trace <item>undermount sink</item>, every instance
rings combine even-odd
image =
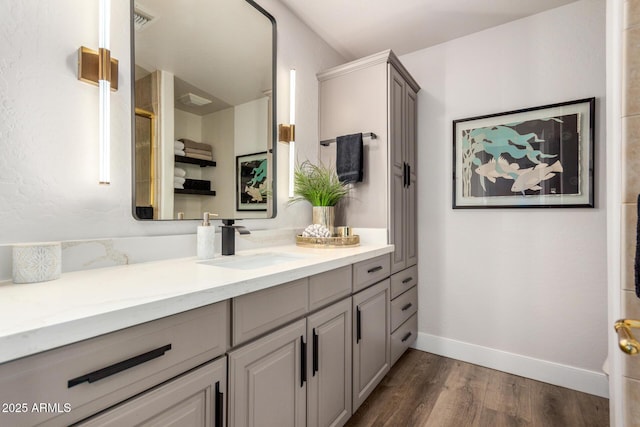
[[[248,270],[262,268],[285,263],[299,260],[305,257],[292,254],[282,253],[257,253],[259,254],[225,256],[206,261],[199,262],[200,264],[226,268],[242,270]]]

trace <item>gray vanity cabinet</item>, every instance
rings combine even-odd
[[[306,366],[304,366],[303,351],[306,344],[306,319],[301,319],[293,323],[229,353],[229,412],[228,416],[229,426],[239,427],[260,426],[304,426],[306,422]]]
[[[241,345],[229,352],[229,426],[239,427],[260,425],[269,426],[289,426],[338,427],[344,425],[351,415],[352,399],[351,375],[352,359],[352,309],[350,296],[352,291],[352,267],[349,265],[309,277],[234,298],[233,304],[233,338]]]
[[[386,279],[354,295],[352,300],[353,308],[353,387],[353,411],[355,412],[378,384],[390,369],[390,280]]]
[[[226,357],[223,357],[134,398],[78,425],[84,427],[114,427],[140,425],[153,426],[157,425],[183,427],[222,427],[226,425]]]
[[[415,279],[409,282],[395,275],[390,279],[391,256],[387,253],[327,271],[135,326],[6,363],[0,365],[0,400],[7,402],[57,402],[56,412],[38,413],[0,413],[0,425],[32,425],[53,426],[74,424],[86,426],[155,425],[194,426],[280,426],[342,427],[390,369],[390,356],[397,357],[409,345],[403,334],[416,329],[416,313],[401,309],[415,298]],[[399,343],[390,354],[390,344],[400,337]],[[392,293],[398,299],[391,310],[390,300]],[[390,336],[391,321],[398,330]]]
[[[229,307],[228,300],[127,328],[13,361],[0,365],[0,402],[23,402],[29,406],[27,411],[8,413],[0,412],[0,426],[26,425],[60,426],[72,424],[88,418],[151,390],[161,384],[172,384],[174,379],[200,366],[224,355],[228,348],[229,336]],[[156,399],[157,393],[149,398],[144,398],[145,416],[156,410],[157,406],[147,401]],[[41,402],[55,404],[54,410],[34,411],[32,405]],[[181,400],[174,400],[160,400],[169,403],[160,405],[164,410],[170,405],[180,405]],[[187,389],[195,393],[194,388],[205,387],[200,381],[195,386],[189,385]]]
[[[352,414],[351,378],[352,350],[351,346],[352,318],[351,298],[347,298],[320,311],[308,317],[307,321],[308,353],[308,362],[307,415],[307,427],[318,427],[341,426],[345,424]]]

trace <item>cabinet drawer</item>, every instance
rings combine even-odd
[[[417,284],[418,280],[418,274],[417,265],[411,267],[401,271],[391,276],[391,298],[394,299],[395,298]]]
[[[356,292],[364,288],[388,277],[390,273],[390,267],[391,261],[389,253],[384,255],[354,264],[353,269],[353,292]]]
[[[412,315],[417,312],[418,306],[418,301],[417,286],[415,286],[392,301],[391,302],[391,331],[394,331]]]
[[[391,364],[393,365],[407,349],[410,345],[414,343],[417,337],[417,314],[414,314],[391,335]]]
[[[308,310],[308,277],[292,282],[244,295],[233,299],[232,306],[232,345],[236,346],[282,325],[291,320],[305,315]]]
[[[0,402],[26,402],[29,406],[29,412],[20,414],[0,413],[0,425],[32,425],[40,423],[44,425],[66,425],[96,413],[223,354],[228,349],[228,301],[178,314],[0,365]],[[42,402],[59,406],[55,411],[33,412],[31,405]]]
[[[309,278],[309,310],[311,311],[327,305],[351,294],[352,290],[352,268],[350,265],[344,267],[315,275]]]
[[[182,376],[168,382],[148,392],[134,398],[78,425],[84,427],[114,427],[140,425],[178,425],[182,427],[189,426],[225,426],[226,390],[226,356]]]

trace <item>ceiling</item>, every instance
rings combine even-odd
[[[233,105],[237,105],[261,98],[272,88],[272,21],[247,2],[239,0],[135,0],[135,12],[151,18],[148,23],[135,30],[135,50],[136,80],[147,71],[162,70],[173,74],[177,79],[174,89],[176,99],[187,92],[203,97],[212,102],[208,106],[188,108],[178,102],[175,107],[197,114],[207,114]]]
[[[399,55],[415,51],[547,10],[571,3],[576,0],[314,0],[279,0],[284,4],[313,30],[336,50],[350,60],[369,55],[390,48]]]

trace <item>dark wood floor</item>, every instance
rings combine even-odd
[[[607,399],[548,384],[416,350],[409,349],[396,364],[381,383],[352,417],[347,426],[416,426],[461,427],[475,426],[486,427],[518,426],[601,427],[609,425],[609,403]]]

